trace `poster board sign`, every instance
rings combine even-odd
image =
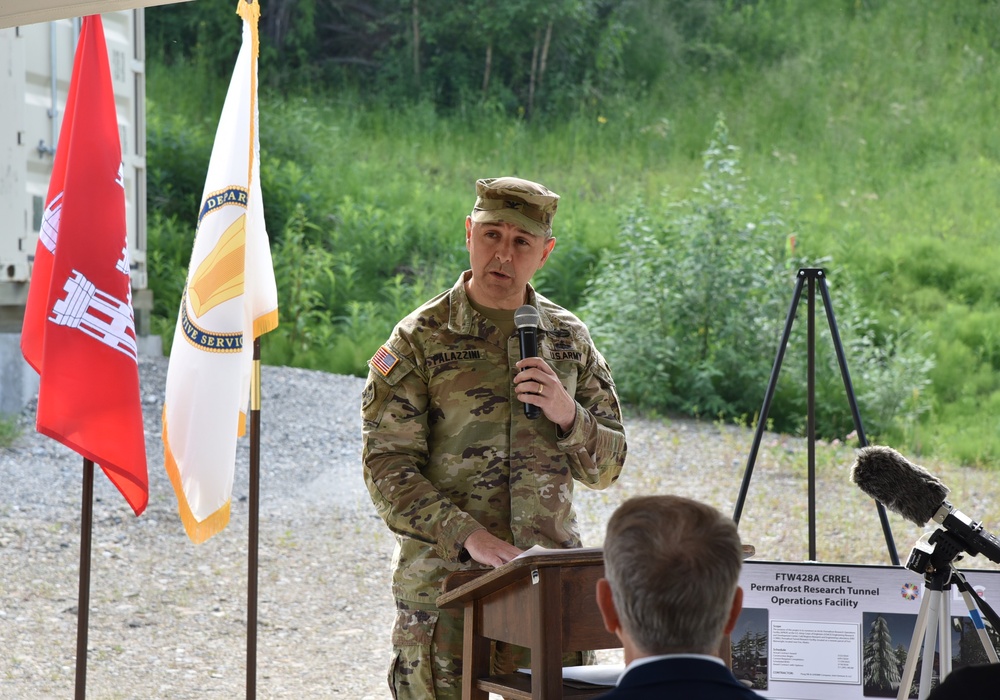
[[[835,564],[773,562],[746,560],[739,580],[744,592],[743,610],[731,636],[733,672],[763,696],[777,700],[861,700],[872,697],[897,697],[899,680],[909,652],[920,656],[920,649],[909,650],[920,607],[927,593],[923,576],[903,567]],[[953,669],[989,660],[958,587],[950,586],[941,595],[941,608],[949,612]],[[991,608],[1000,608],[1000,570],[966,570],[955,566]],[[987,625],[995,649],[1000,647],[1000,637]],[[937,662],[932,680],[937,683]],[[910,697],[917,698],[915,683]],[[927,624],[937,624],[938,615]],[[915,679],[919,681],[919,662]]]

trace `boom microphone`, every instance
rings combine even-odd
[[[534,357],[538,355],[537,339],[539,320],[539,313],[533,305],[522,305],[514,312],[514,322],[518,331],[521,356],[522,358]],[[541,414],[541,409],[534,404],[524,403],[524,414],[529,419],[537,419]]]
[[[860,449],[851,471],[851,480],[865,493],[899,515],[922,527],[932,519],[961,541],[968,553],[973,556],[981,553],[995,563],[1000,563],[1000,540],[984,530],[983,526],[956,509],[945,498],[950,490],[939,480],[921,467],[910,462],[893,449],[881,446],[868,446]]]

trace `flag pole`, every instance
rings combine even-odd
[[[83,700],[86,694],[87,651],[88,643],[90,581],[93,508],[94,463],[91,459],[83,458],[80,564],[78,602],[78,616],[75,700]]]
[[[249,468],[250,473],[249,516],[248,589],[247,641],[247,699],[256,698],[257,603],[258,593],[259,496],[260,426],[260,338],[254,338],[250,398],[250,445]]]

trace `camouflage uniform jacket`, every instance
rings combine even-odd
[[[482,568],[474,561],[460,562],[465,538],[480,528],[523,549],[538,545],[555,548],[579,547],[581,542],[572,505],[574,478],[592,489],[605,489],[617,479],[627,454],[618,396],[607,364],[580,319],[529,289],[529,302],[540,311],[538,354],[545,358],[578,404],[574,427],[565,435],[544,416],[529,421],[513,390],[514,365],[520,358],[518,336],[503,337],[500,330],[471,307],[464,286],[466,271],[451,290],[437,296],[402,320],[372,361],[362,400],[364,478],[376,509],[398,539],[394,558],[393,595],[399,600],[433,605],[445,575],[459,569]]]

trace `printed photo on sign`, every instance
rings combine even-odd
[[[908,649],[917,619],[916,615],[890,613],[865,613],[863,617],[864,641],[863,663],[864,673],[864,696],[869,697],[897,697],[900,682],[908,655]],[[915,678],[919,680],[921,663],[918,659]],[[908,697],[917,697],[917,689],[915,684]],[[913,650],[914,654],[920,655],[920,650]]]
[[[952,617],[951,623],[952,643],[952,666],[953,670],[964,666],[990,663],[990,660],[980,638],[976,628],[969,616]],[[1000,635],[992,626],[986,625],[985,630],[992,644],[994,649],[1000,650]]]
[[[761,608],[744,608],[731,635],[731,647],[732,669],[737,678],[745,685],[758,690],[766,690],[768,686],[767,682],[768,656],[768,610]]]

